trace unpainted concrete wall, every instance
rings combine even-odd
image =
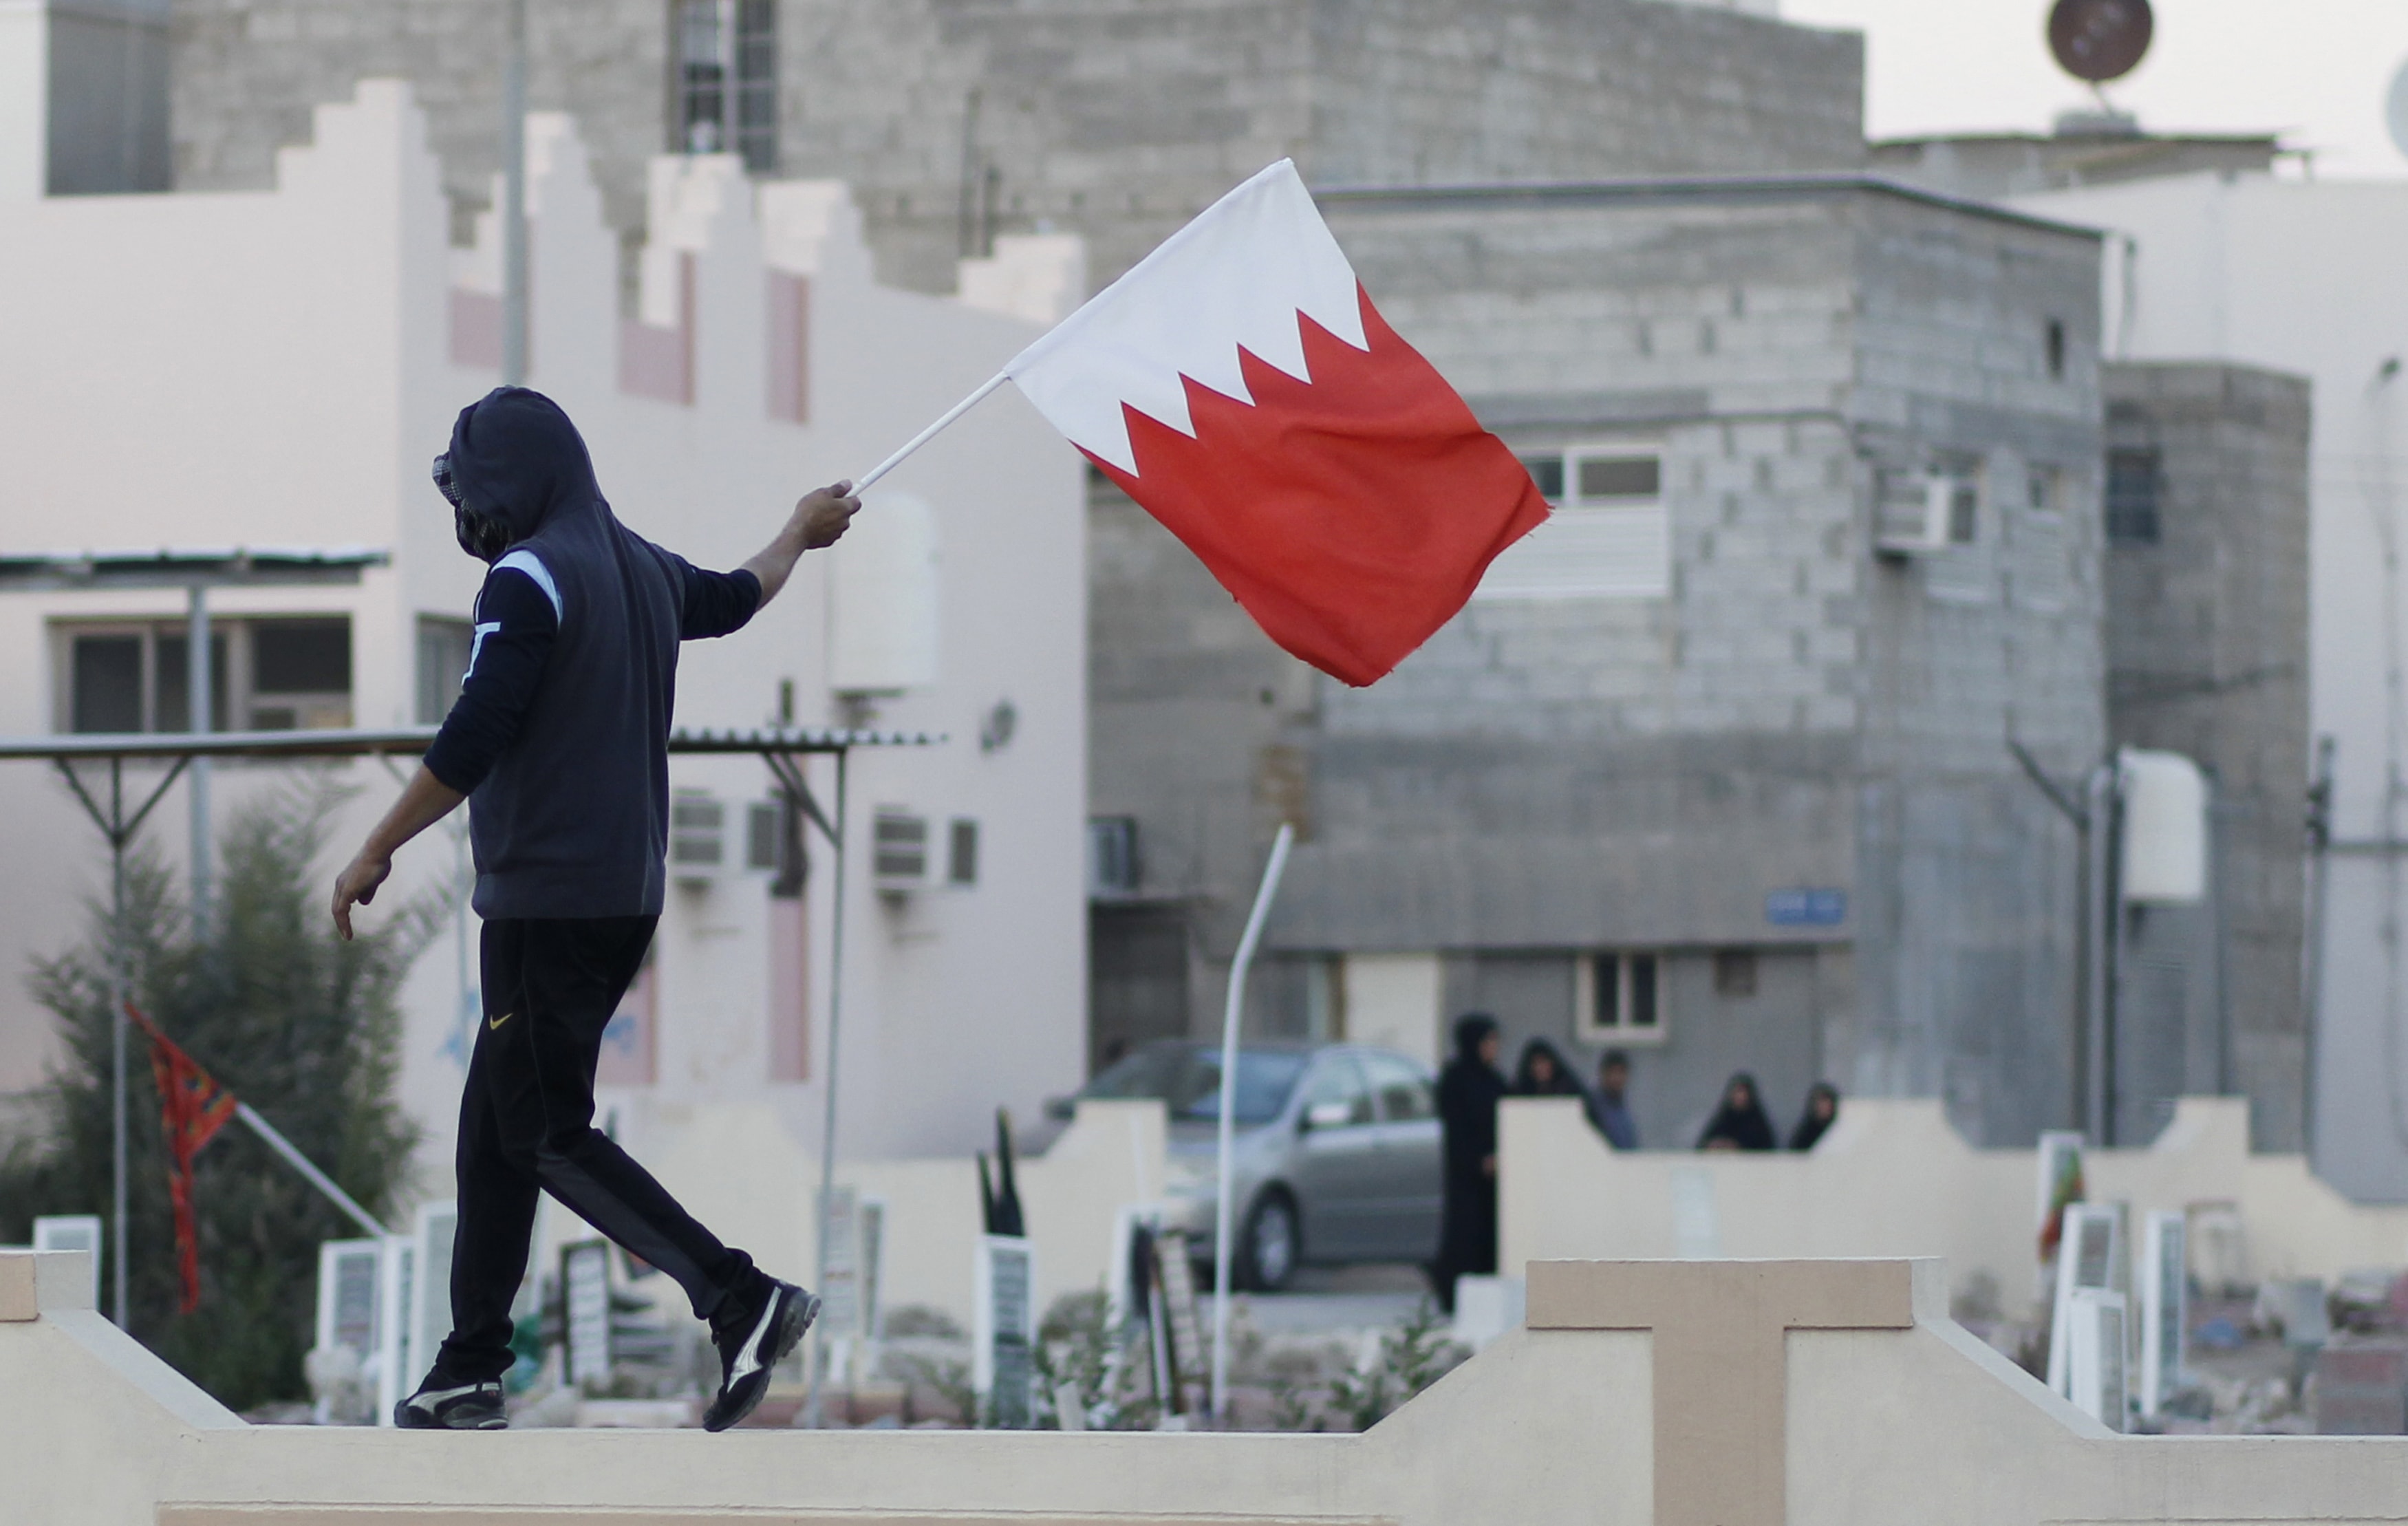
[[[2201,908],[2151,908],[2133,922],[2119,1040],[2129,1032],[2135,1064],[2117,1087],[2128,1113],[2125,1137],[2144,1138],[2175,1094],[2232,1088],[2252,1099],[2253,1136],[2263,1149],[2295,1149],[2302,1144],[2306,1047],[2301,999],[2302,802],[2310,767],[2308,503],[2311,390],[2306,380],[2236,365],[2123,363],[2104,367],[2108,447],[2157,451],[2161,471],[2157,540],[2111,544],[2106,557],[2111,734],[2115,745],[2171,749],[2195,759],[2215,781],[2211,861],[2217,900]],[[2220,959],[2214,945],[2219,918],[2228,941]]]
[[[780,172],[844,177],[860,190],[882,279],[932,292],[953,289],[968,184],[974,238],[1049,225],[1087,235],[1098,283],[1115,275],[1210,200],[1274,158],[1295,154],[1314,184],[1392,183],[1853,166],[1861,159],[1861,39],[1722,9],[1614,0],[1470,7],[1447,0],[1081,0],[1066,6],[1014,0],[784,0],[780,6]],[[402,8],[317,0],[190,0],[177,7],[174,107],[178,185],[201,190],[265,185],[275,149],[305,138],[310,106],[345,95],[360,73],[399,75],[418,84],[455,200],[481,204],[497,164],[502,14],[473,0],[437,0]],[[670,7],[646,0],[607,0],[529,15],[530,102],[585,121],[612,225],[627,233],[640,221],[645,157],[670,146]]]

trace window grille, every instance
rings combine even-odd
[[[686,153],[737,152],[751,172],[766,173],[775,169],[777,153],[777,61],[775,0],[679,0],[672,16],[677,63],[674,149]]]
[[[2160,539],[2160,502],[2161,478],[2159,452],[2152,449],[2114,449],[2108,452],[2105,499],[2105,525],[2108,541],[2118,544],[2156,544]]]

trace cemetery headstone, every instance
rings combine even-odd
[[[2121,1293],[2085,1287],[2072,1292],[2068,1302],[2070,1396],[2075,1405],[2113,1431],[2128,1430],[2129,1404],[2126,1300]]]
[[[2112,1291],[2119,1247],[2117,1242],[2122,1216],[2111,1205],[2076,1202],[2064,1205],[2061,1222],[2061,1238],[2057,1256],[2057,1288],[2052,1309],[2048,1381],[2051,1388],[2071,1398],[2071,1338],[2074,1325],[2071,1301],[2079,1291]]]
[[[37,1251],[80,1251],[88,1254],[93,1306],[98,1307],[102,1242],[102,1219],[96,1216],[40,1216],[33,1220],[33,1248]]]
[[[2086,1192],[2082,1161],[2085,1136],[2078,1131],[2050,1130],[2039,1135],[2037,1157],[2036,1248],[2040,1277],[2036,1295],[2044,1301],[2054,1299],[2057,1283],[2056,1266],[2057,1248],[2062,1233],[2063,1209],[2083,1200]]]
[[[377,1386],[376,1424],[388,1426],[399,1399],[414,1389],[419,1373],[415,1367],[412,1338],[417,1248],[410,1239],[395,1235],[382,1242],[379,1284],[378,1348],[372,1375]]]
[[[979,1245],[975,1289],[972,1386],[985,1412],[986,1422],[998,1429],[1027,1429],[1033,1424],[1035,1408],[1034,1245],[1022,1236],[982,1235]]]
[[[2141,1413],[2156,1417],[2168,1398],[2184,1386],[2183,1364],[2187,1317],[2188,1274],[2186,1220],[2184,1213],[2160,1211],[2147,1214],[2144,1223],[2144,1247],[2138,1280],[2142,1309],[2142,1343],[2140,1386]]]
[[[2398,1435],[2408,1432],[2408,1345],[2395,1339],[2326,1346],[2315,1356],[2314,1415],[2317,1433],[2345,1435]]]
[[[408,1362],[415,1370],[409,1374],[404,1394],[414,1389],[417,1377],[430,1365],[451,1328],[450,1277],[458,1215],[456,1202],[449,1200],[423,1204],[417,1211],[412,1261]]]
[[[561,1283],[563,1302],[564,1372],[567,1385],[576,1388],[607,1381],[611,1368],[609,1248],[605,1241],[594,1240],[565,1245],[561,1252]]]
[[[321,1349],[349,1348],[365,1363],[378,1349],[380,1272],[384,1259],[382,1242],[372,1238],[323,1242],[321,1246],[317,1291],[315,1346]]]
[[[1206,1405],[1207,1368],[1188,1235],[1182,1231],[1167,1229],[1154,1237],[1156,1260],[1175,1410],[1182,1415],[1200,1412]]]

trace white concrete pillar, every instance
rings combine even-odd
[[[0,205],[39,198],[46,193],[49,50],[48,0],[0,0]]]

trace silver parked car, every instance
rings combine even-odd
[[[1299,1264],[1430,1260],[1436,1251],[1441,1196],[1440,1134],[1431,1074],[1420,1064],[1394,1052],[1347,1044],[1250,1044],[1240,1052],[1234,1106],[1234,1285],[1269,1291],[1283,1286]],[[1139,1048],[1098,1074],[1076,1095],[1095,1099],[1160,1098],[1167,1106],[1169,1129],[1166,1198],[1197,1257],[1209,1261],[1213,1250],[1221,1055],[1217,1044],[1172,1040]]]

